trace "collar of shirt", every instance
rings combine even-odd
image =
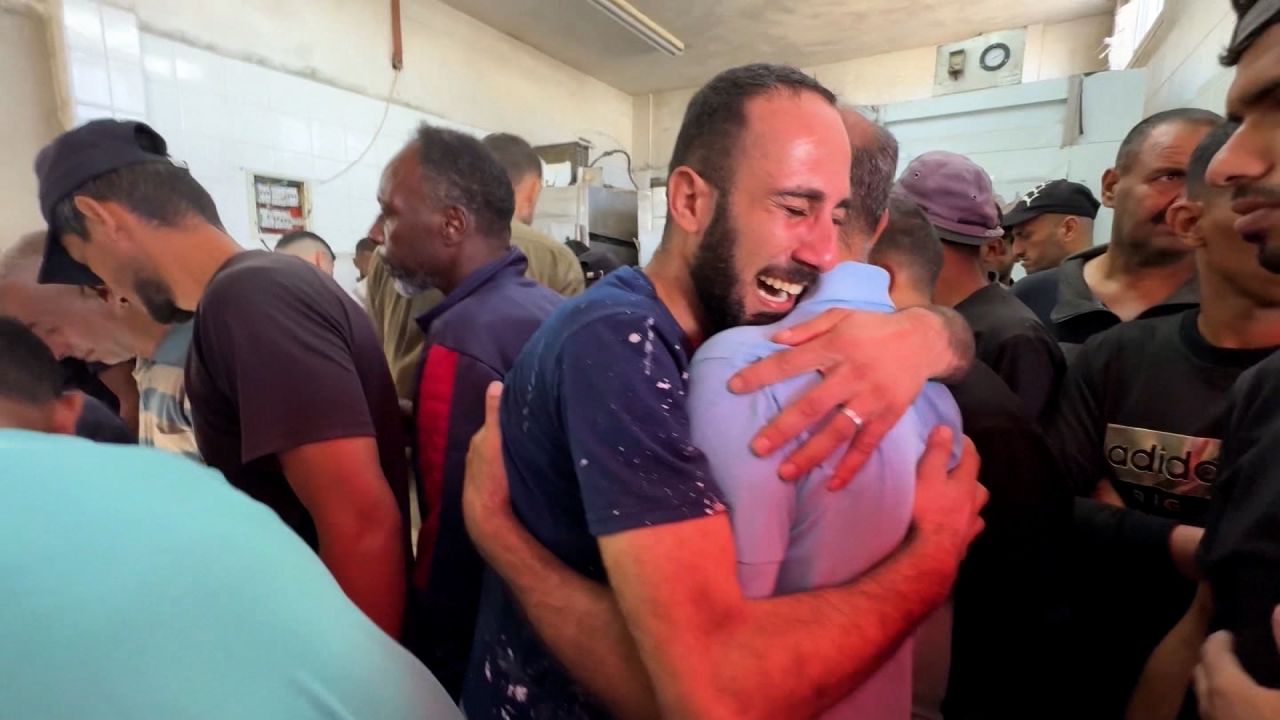
[[[889,294],[889,275],[883,268],[863,263],[848,261],[839,264],[821,276],[818,282],[809,295],[801,301],[806,310],[818,311],[833,307],[844,307],[854,305],[860,308],[891,311],[895,309]]]
[[[1069,257],[1060,266],[1058,276],[1058,301],[1051,313],[1051,320],[1056,323],[1066,321],[1085,314],[1098,313],[1114,316],[1112,312],[1096,298],[1085,281],[1083,272],[1086,262],[1105,253],[1109,246],[1104,244],[1087,249]],[[1194,276],[1167,298],[1141,315],[1161,314],[1199,304],[1198,280]]]
[[[181,367],[185,367],[188,350],[191,343],[193,331],[193,321],[188,321],[170,326],[165,335],[157,345],[156,349],[149,359],[152,363]]]
[[[519,250],[513,247],[496,260],[482,266],[470,274],[440,302],[420,316],[416,320],[423,333],[427,334],[434,320],[488,284],[502,278],[519,278],[524,276],[527,268],[527,259]]]

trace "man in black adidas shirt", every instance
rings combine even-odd
[[[1212,720],[1280,717],[1280,658],[1271,622],[1280,600],[1280,447],[1275,440],[1280,434],[1280,354],[1274,354],[1241,377],[1232,391],[1221,457],[1221,475],[1198,559],[1204,580],[1194,606],[1152,657],[1133,708],[1145,710],[1133,717],[1171,719],[1177,708],[1166,699],[1181,697],[1199,655],[1194,684],[1201,715]],[[1207,181],[1230,191],[1240,217],[1235,227],[1251,245],[1258,265],[1280,274],[1280,64],[1280,0],[1234,0],[1239,21],[1223,62],[1238,67],[1228,98],[1229,115],[1240,127],[1208,168]],[[1280,307],[1255,310],[1260,322],[1280,326]],[[1208,631],[1216,631],[1200,649],[1198,645]]]
[[[1136,125],[1121,143],[1115,166],[1103,173],[1101,202],[1114,210],[1111,242],[1073,255],[1056,268],[1032,274],[1015,284],[1013,292],[1043,321],[1062,345],[1069,363],[1081,343],[1120,322],[1180,312],[1197,304],[1194,260],[1166,222],[1166,211],[1181,195],[1187,162],[1193,149],[1221,117],[1207,110],[1184,108],[1157,113]]]
[[[1071,369],[1050,432],[1062,466],[1080,495],[1099,493],[1116,498],[1130,508],[1186,524],[1203,525],[1217,474],[1226,394],[1240,374],[1268,356],[1280,343],[1280,325],[1272,321],[1265,310],[1280,306],[1280,278],[1259,267],[1256,250],[1235,232],[1230,190],[1206,185],[1205,170],[1232,130],[1225,125],[1212,130],[1190,158],[1186,197],[1172,206],[1169,219],[1181,240],[1194,250],[1202,293],[1202,307],[1179,314],[1125,323],[1086,342]],[[1084,611],[1113,640],[1101,662],[1107,669],[1098,686],[1106,709],[1125,700],[1147,655],[1187,607],[1194,586],[1168,567],[1156,565],[1112,567],[1104,562],[1098,569],[1092,589],[1105,588],[1092,611]],[[1121,598],[1132,611],[1121,618],[1113,610]]]

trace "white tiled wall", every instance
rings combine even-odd
[[[62,17],[72,98],[77,122],[109,117],[140,119],[146,116],[147,110],[141,59],[140,42],[136,19],[131,13],[89,0],[64,0]]]
[[[186,161],[194,174],[213,195],[228,231],[243,245],[254,246],[260,243],[254,227],[248,177],[254,171],[310,181],[311,211],[307,227],[325,238],[338,253],[351,253],[377,213],[376,188],[383,166],[408,142],[416,125],[427,122],[478,134],[482,131],[447,122],[427,114],[392,104],[380,134],[374,139],[386,102],[257,65],[225,57],[144,32],[140,40],[148,120],[169,142],[172,156]],[[373,144],[363,159],[335,181],[326,182],[356,160],[373,139]]]

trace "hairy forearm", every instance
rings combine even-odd
[[[900,550],[874,570],[846,586],[749,602],[738,616],[728,618],[711,633],[704,661],[711,688],[690,704],[695,709],[686,716],[737,718],[815,717],[857,689],[897,651],[922,621],[946,599],[955,577],[955,561],[917,537],[909,539]]]
[[[400,532],[401,524],[398,515],[387,521],[360,528],[318,528],[320,543],[320,557],[345,593],[362,611],[391,637],[399,638],[402,624],[406,591],[403,546]]]
[[[1125,720],[1172,720],[1178,716],[1192,678],[1192,674],[1199,658],[1200,648],[1207,634],[1211,610],[1209,592],[1206,585],[1201,585],[1190,610],[1154,650],[1145,667],[1128,706]]]
[[[540,638],[576,681],[606,706],[614,716],[627,720],[659,717],[657,705],[650,680],[610,589],[606,586],[589,580],[570,569],[539,543],[512,516],[487,518],[482,532],[472,533],[481,554],[505,582]]]
[[[938,349],[927,357],[935,364],[929,378],[942,382],[952,382],[962,379],[972,364],[975,354],[975,344],[973,332],[965,319],[954,309],[936,305],[928,305],[901,311],[921,313],[921,321],[927,324],[932,330],[930,336],[938,338]]]

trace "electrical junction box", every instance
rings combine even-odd
[[[935,71],[934,92],[935,96],[1021,83],[1026,41],[1026,29],[1016,29],[985,34],[966,40],[938,47]]]

